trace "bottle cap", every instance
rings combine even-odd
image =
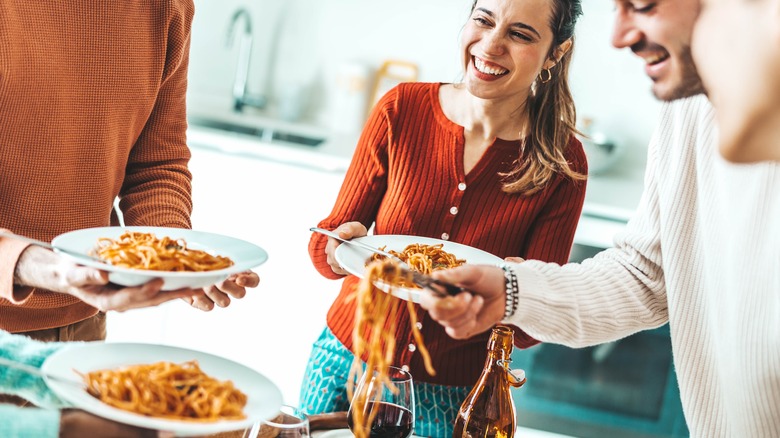
[[[501,366],[506,370],[507,375],[507,379],[510,385],[514,387],[520,387],[525,384],[527,380],[525,374],[524,370],[520,369],[510,369],[511,358],[506,360],[498,360],[496,363]]]

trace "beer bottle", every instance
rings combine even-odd
[[[498,325],[492,329],[492,333],[488,342],[488,353],[483,371],[477,383],[472,389],[460,408],[454,424],[453,438],[512,438],[515,432],[516,426],[515,409],[510,386],[518,387],[525,383],[525,377],[518,379],[509,369],[510,358],[513,347],[513,330],[506,326]]]

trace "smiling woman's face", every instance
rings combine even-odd
[[[532,84],[542,68],[549,68],[554,64],[547,56],[552,44],[553,36],[549,23],[552,12],[552,0],[479,0],[463,30],[461,40],[465,73],[464,82],[471,94],[484,99],[496,99],[528,94]]]
[[[702,8],[695,27],[692,45],[695,62],[709,96],[716,108],[720,135],[721,154],[728,160],[746,162],[771,159],[780,160],[780,100],[780,0],[702,0]]]

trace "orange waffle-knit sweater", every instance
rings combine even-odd
[[[117,195],[126,225],[190,227],[191,177],[187,167],[190,155],[186,143],[185,93],[191,23],[194,11],[192,0],[101,1],[85,0],[52,1],[4,0],[0,3],[0,228],[47,241],[61,233],[77,229],[118,224],[111,208]],[[13,271],[24,245],[0,238],[0,328],[13,332],[59,327],[88,318],[97,310],[68,295],[13,286]]]
[[[510,169],[520,150],[521,142],[496,139],[469,174],[464,174],[464,128],[447,119],[439,103],[438,95],[440,83],[408,83],[394,88],[376,106],[365,127],[333,210],[318,226],[332,230],[344,222],[358,221],[368,227],[375,222],[375,234],[404,234],[446,239],[479,248],[502,258],[512,256],[562,263],[567,261],[584,200],[585,183],[557,176],[542,192],[529,197],[503,192],[499,173]],[[395,366],[408,365],[416,380],[435,384],[465,386],[475,384],[484,364],[488,337],[487,332],[462,341],[454,340],[417,305],[417,313],[425,343],[429,350],[437,375],[432,377],[427,374],[418,350],[407,346],[414,344],[407,312],[403,311],[398,326]],[[356,301],[350,299],[359,280],[348,275],[327,316],[327,325],[344,345],[351,350]],[[327,263],[325,252],[327,237],[314,233],[308,249],[316,269],[327,278],[338,279]],[[580,142],[572,137],[565,156],[576,171],[587,173],[586,159]],[[537,342],[517,329],[514,337],[518,346],[527,347]]]

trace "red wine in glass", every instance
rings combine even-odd
[[[412,435],[414,428],[414,419],[415,403],[413,379],[409,372],[400,368],[390,366],[388,370],[386,379],[377,379],[377,372],[365,372],[361,378],[353,398],[348,415],[348,423],[350,430],[359,435],[363,436],[367,434],[369,438],[407,438]],[[370,424],[355,424],[353,419],[356,415],[364,421],[372,420]]]
[[[375,411],[376,415],[370,427],[369,438],[408,438],[412,433],[414,423],[412,414],[410,410],[399,405],[385,402],[368,402],[366,409],[367,412]],[[352,430],[352,416],[348,416],[348,425]]]

